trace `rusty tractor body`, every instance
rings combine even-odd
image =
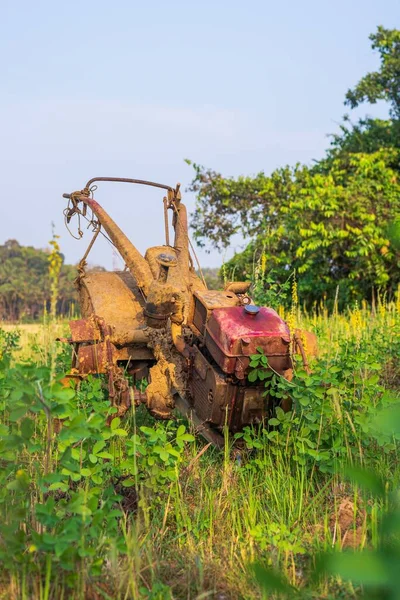
[[[88,219],[93,228],[93,238],[78,268],[77,286],[81,308],[81,319],[70,322],[71,336],[68,340],[74,350],[70,377],[84,378],[89,374],[107,374],[110,400],[117,407],[119,415],[123,415],[132,403],[144,402],[151,414],[159,418],[171,418],[174,408],[189,416],[203,435],[215,444],[221,443],[223,429],[226,424],[231,432],[237,432],[245,426],[259,423],[272,414],[276,402],[265,393],[264,382],[248,380],[250,356],[261,349],[267,358],[269,366],[277,373],[290,379],[292,371],[291,338],[288,326],[272,308],[254,306],[248,293],[250,284],[246,282],[231,282],[222,291],[208,290],[204,280],[196,272],[189,249],[187,214],[181,199],[180,189],[141,180],[110,178],[96,178],[89,181],[83,190],[63,195],[69,200],[65,215],[68,224],[74,215]],[[92,196],[95,181],[113,181],[150,185],[164,190],[165,244],[149,248],[143,257],[122,231]],[[100,232],[106,235],[123,258],[126,268],[121,272],[85,272],[86,258]],[[144,393],[140,393],[131,382],[147,377],[148,384]],[[168,210],[172,212],[174,240],[170,243]]]

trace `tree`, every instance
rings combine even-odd
[[[372,42],[372,48],[378,51],[380,57],[381,65],[379,70],[374,72],[369,73],[362,78],[355,87],[347,92],[345,103],[354,108],[365,102],[373,104],[380,100],[388,102],[390,106],[390,114],[393,119],[400,119],[400,31],[395,29],[391,30],[379,26],[376,33],[370,35],[369,38]]]
[[[390,165],[400,158],[398,151],[385,149],[373,154],[350,154],[344,159],[334,159],[328,173],[318,172],[305,166],[287,167],[273,172],[269,177],[260,172],[256,177],[224,178],[219,174],[194,164],[196,174],[191,189],[197,193],[197,210],[192,223],[198,243],[204,245],[207,238],[217,248],[228,246],[232,235],[239,230],[249,241],[246,250],[233,258],[227,266],[235,271],[236,278],[250,277],[255,253],[264,253],[268,269],[273,271],[282,284],[294,268],[299,275],[299,291],[309,304],[327,295],[333,297],[339,284],[341,301],[347,302],[369,296],[374,286],[391,292],[400,280],[400,252],[389,239],[390,227],[400,213],[400,184],[398,174]]]
[[[316,170],[328,170],[331,164],[331,160],[340,157],[344,157],[349,154],[356,153],[373,153],[382,148],[395,148],[400,149],[400,121],[390,119],[386,120],[367,117],[360,119],[355,123],[351,122],[350,117],[346,114],[340,127],[340,132],[331,135],[331,146],[327,151],[326,157],[317,163]],[[392,156],[394,160],[391,166],[396,170],[400,170],[399,160],[396,154]]]
[[[327,153],[327,158],[321,161],[318,166],[322,168],[329,168],[329,160],[345,153],[364,152],[370,153],[375,152],[381,148],[400,148],[400,31],[395,29],[391,30],[379,26],[376,33],[371,34],[369,38],[372,42],[372,48],[379,53],[380,67],[377,71],[368,74],[362,78],[353,89],[348,90],[346,95],[345,104],[353,109],[364,103],[374,104],[378,101],[388,102],[390,118],[385,120],[368,117],[361,118],[358,122],[352,123],[349,116],[345,115],[339,133],[332,135],[331,147]],[[399,170],[398,162],[394,167]]]

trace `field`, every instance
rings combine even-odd
[[[379,302],[374,311],[365,305],[330,315],[323,305],[311,315],[292,311],[289,317],[293,324],[317,332],[320,350],[308,376],[299,363],[292,383],[273,377],[267,381],[278,397],[290,393],[295,409],[287,414],[278,409],[268,427],[246,431],[235,446],[229,437],[222,452],[205,443],[185,421],[155,422],[143,409],[132,410],[124,420],[115,418],[107,425],[110,409],[101,379],[93,378],[74,391],[57,382],[68,368],[68,355],[53,341],[66,327],[65,322],[28,326],[4,326],[0,333],[0,599],[8,599],[173,599],[344,598],[399,598],[400,581],[397,567],[400,556],[398,537],[400,518],[393,492],[399,485],[400,304]]]

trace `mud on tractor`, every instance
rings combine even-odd
[[[233,433],[247,425],[258,424],[274,412],[276,399],[265,395],[264,381],[248,381],[250,356],[260,350],[266,356],[269,367],[287,379],[291,379],[293,351],[300,352],[307,368],[307,359],[298,332],[292,337],[287,324],[272,308],[256,306],[249,295],[250,282],[228,282],[222,291],[209,290],[203,277],[197,274],[190,249],[186,206],[182,203],[179,183],[175,188],[157,183],[133,179],[100,177],[89,180],[82,190],[63,195],[69,202],[64,212],[67,225],[75,215],[88,220],[93,230],[93,238],[79,265],[76,282],[81,310],[81,319],[70,321],[71,337],[64,340],[71,344],[73,353],[70,377],[81,379],[91,374],[107,374],[109,397],[121,417],[134,404],[144,402],[154,418],[171,419],[174,409],[191,419],[199,432],[214,444],[221,444],[224,425]],[[96,181],[131,183],[152,186],[164,191],[165,244],[149,248],[143,257],[119,227],[93,197]],[[100,232],[109,238],[125,262],[125,271],[85,271],[87,256]],[[135,382],[147,378],[148,384],[143,394],[135,388]],[[169,210],[172,214],[173,242],[170,241]],[[285,398],[285,409],[290,405],[290,400]]]

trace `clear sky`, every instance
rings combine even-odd
[[[192,170],[184,162],[185,157],[229,175],[249,174],[320,157],[328,144],[327,134],[336,130],[344,109],[344,94],[368,71],[377,68],[378,60],[371,50],[368,36],[380,24],[390,28],[400,27],[400,0],[315,0],[191,1],[81,0],[2,0],[0,7],[0,208],[0,243],[14,237],[22,243],[44,248],[51,235],[51,221],[55,224],[67,262],[77,262],[89,241],[89,234],[80,242],[73,240],[64,229],[62,193],[82,188],[88,178],[105,175],[150,179],[173,185],[179,180],[184,187],[191,180]],[[96,196],[140,250],[163,241],[162,196],[158,191],[106,184],[98,192]],[[111,267],[113,251],[105,241],[94,252],[91,261]],[[218,266],[222,261],[221,254],[199,252],[203,266]],[[366,107],[358,114],[386,114],[383,106],[373,111]],[[184,196],[189,209],[194,211],[194,197]]]

